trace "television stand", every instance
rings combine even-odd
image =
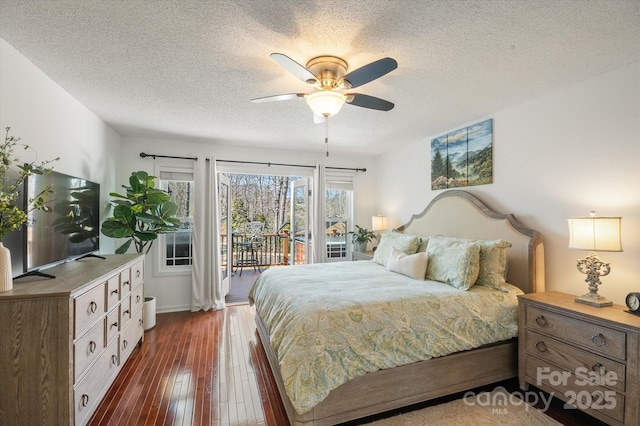
[[[57,278],[53,275],[42,272],[39,270],[33,270],[20,275],[13,278],[15,280],[26,277],[31,276],[37,276],[53,279]]]
[[[107,259],[103,256],[92,253],[88,253],[86,254],[81,256],[75,259],[76,260],[80,260],[84,258],[91,257],[99,258],[105,260],[103,259]]]

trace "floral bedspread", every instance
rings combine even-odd
[[[302,415],[323,400],[331,390],[350,380],[365,373],[412,363],[509,339],[517,335],[517,295],[523,292],[512,286],[513,291],[501,292],[477,285],[466,292],[440,282],[415,280],[387,270],[382,266],[370,261],[357,261],[270,268],[263,272],[252,288],[249,297],[268,330],[271,344],[277,355],[287,394],[297,412]]]

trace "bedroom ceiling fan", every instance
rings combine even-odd
[[[381,77],[397,68],[397,63],[394,59],[386,57],[373,62],[347,73],[348,65],[346,61],[338,57],[332,56],[318,56],[308,61],[305,67],[282,53],[272,53],[270,57],[292,74],[306,83],[314,86],[316,90],[311,93],[292,93],[269,96],[252,99],[252,102],[257,103],[287,100],[301,98],[306,98],[307,103],[314,113],[314,121],[321,124],[325,119],[338,113],[345,103],[365,108],[383,111],[388,111],[395,107],[393,103],[379,98],[363,94],[351,92],[348,90],[361,86]]]

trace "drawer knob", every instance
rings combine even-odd
[[[141,270],[137,269],[139,270],[136,270],[136,278],[139,278],[141,275]]]
[[[119,290],[117,289],[115,289],[111,291],[111,294],[118,294],[119,292]]]
[[[141,298],[140,295],[137,295],[136,298],[136,303],[140,303]]]
[[[83,394],[81,398],[81,404],[83,407],[87,407],[89,403],[89,396],[87,394]]]
[[[128,280],[124,282],[123,285],[124,286],[129,286],[130,284],[130,280],[129,282]]]
[[[112,355],[111,360],[111,361],[113,365],[117,365],[118,361],[118,357],[116,355]]]
[[[604,336],[600,333],[597,334],[591,337],[592,342],[598,346],[603,346],[606,344],[606,340]]]
[[[89,305],[89,310],[91,313],[95,313],[97,310],[97,303],[95,301],[91,301]]]
[[[123,314],[128,315],[130,314],[130,310],[128,309],[124,311]]]
[[[118,322],[117,321],[113,323],[112,323],[110,327],[112,327],[110,328],[116,327],[118,326]]]
[[[539,315],[535,320],[538,325],[542,327],[543,327],[547,325],[547,321],[545,317],[543,315]]]
[[[125,349],[126,349],[128,345],[128,344],[127,340],[123,340],[122,346],[124,350]]]
[[[143,325],[143,320],[141,319],[139,319],[139,327],[142,327]]]
[[[546,352],[547,350],[547,348],[544,342],[543,341],[540,341],[536,344],[536,348],[541,352]]]
[[[596,372],[602,375],[606,372],[605,371],[604,365],[601,364],[601,363],[597,363],[591,367],[592,371]]]
[[[90,341],[89,344],[89,350],[91,353],[95,353],[95,352],[97,345],[95,341]]]

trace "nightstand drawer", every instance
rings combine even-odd
[[[590,350],[604,355],[616,357],[621,360],[625,360],[626,348],[626,336],[624,332],[612,329],[542,309],[532,306],[526,306],[525,326],[530,329],[541,333],[555,337],[561,340],[578,344]]]
[[[554,396],[611,424],[607,417],[621,424],[624,420],[625,397],[617,392],[603,387],[591,385],[582,385],[580,379],[572,375],[568,376],[560,369],[533,356],[526,356],[525,374],[530,378],[529,382],[537,386],[543,385],[554,390]]]
[[[604,357],[599,356],[564,343],[553,338],[528,330],[525,332],[526,352],[544,361],[555,365],[566,371],[576,375],[579,380],[594,382],[619,392],[625,392],[625,365]]]

